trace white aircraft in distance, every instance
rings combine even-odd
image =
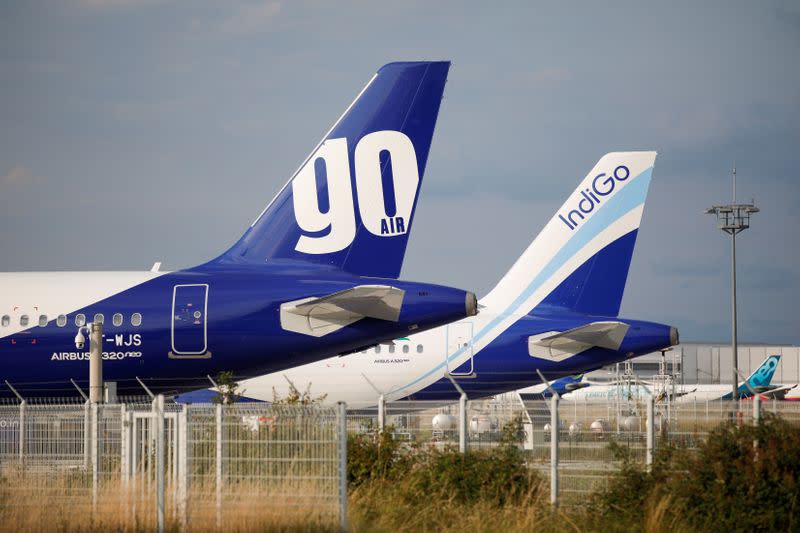
[[[458,398],[462,390],[472,399],[513,391],[539,381],[539,372],[548,380],[583,372],[677,344],[678,330],[667,325],[621,318],[618,314],[655,160],[656,152],[618,152],[604,155],[497,285],[480,303],[482,309],[477,316],[356,352],[242,381],[243,396],[252,400],[267,401],[287,395],[293,385],[299,392],[309,388],[313,396],[326,395],[325,402],[345,401],[351,409],[373,406],[382,394],[386,401],[409,400],[451,401]],[[201,391],[178,396],[178,401],[206,401],[213,391]]]
[[[585,380],[583,376],[576,376],[559,379],[549,384],[551,389],[555,390],[563,401],[580,402],[606,402],[618,398],[634,400],[643,400],[656,392],[653,383],[641,380],[637,380],[630,385],[617,383],[608,384],[604,383],[600,384]],[[781,399],[797,385],[771,385],[771,380],[780,361],[780,355],[772,355],[767,357],[755,371],[743,382],[739,385],[738,391],[741,399],[751,398],[755,393],[764,398]],[[703,384],[696,385],[676,385],[673,399],[676,403],[685,402],[731,400],[731,385]],[[525,401],[550,397],[551,393],[545,385],[542,384],[519,390],[520,397]]]

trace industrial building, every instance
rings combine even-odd
[[[732,374],[732,353],[730,344],[698,342],[686,342],[681,344],[666,352],[655,352],[633,359],[631,363],[633,372],[641,378],[646,379],[659,373],[662,364],[666,365],[666,372],[675,374],[677,383],[688,384],[731,384]],[[781,361],[774,375],[773,384],[800,384],[800,346],[759,344],[738,344],[738,365],[740,373],[748,376],[769,355],[781,355]],[[587,374],[590,380],[606,381],[614,378],[618,370],[616,366],[610,366]]]

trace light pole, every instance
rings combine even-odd
[[[739,398],[738,389],[738,349],[737,326],[736,257],[736,235],[749,228],[751,215],[760,211],[752,201],[748,204],[736,203],[736,170],[734,164],[733,173],[733,203],[725,205],[716,205],[706,209],[705,214],[715,214],[717,218],[718,228],[731,236],[732,249],[731,262],[731,285],[732,317],[732,355],[733,359],[732,386],[732,400],[738,402]]]

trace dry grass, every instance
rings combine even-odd
[[[484,500],[464,505],[451,500],[431,499],[427,505],[408,505],[398,491],[382,483],[371,483],[362,486],[350,493],[350,523],[352,531],[376,533],[387,532],[399,533],[454,532],[462,533],[466,531],[478,533],[548,531],[581,531],[581,527],[574,522],[567,512],[553,511],[545,495],[547,491],[537,490],[514,504],[497,505]]]
[[[94,505],[90,479],[83,475],[29,475],[23,478],[5,475],[0,493],[0,524],[19,533],[31,533],[44,531],[85,532],[96,531],[133,532],[154,530],[156,525],[155,484],[148,480],[139,480],[126,486],[118,480],[103,482]],[[167,531],[189,530],[198,532],[223,530],[232,532],[263,531],[291,532],[300,531],[333,531],[339,529],[334,499],[313,504],[313,494],[320,492],[311,486],[286,485],[274,486],[269,490],[250,484],[238,484],[226,488],[223,494],[222,513],[217,514],[215,487],[193,486],[188,498],[188,508],[184,511],[179,508],[169,486],[165,492],[165,523]]]

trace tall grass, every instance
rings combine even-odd
[[[600,521],[609,524],[625,524],[625,530],[631,531],[676,530],[731,531],[800,531],[800,427],[767,414],[760,426],[726,424],[712,431],[707,440],[695,450],[682,447],[670,447],[659,450],[650,472],[628,459],[623,448],[617,450],[623,461],[623,467],[618,475],[614,476],[606,489],[597,493],[592,500],[589,512]]]
[[[155,486],[151,480],[138,480],[125,484],[118,480],[111,480],[101,483],[96,503],[93,502],[91,486],[75,475],[27,475],[19,478],[12,474],[4,476],[0,498],[0,529],[24,533],[48,531],[67,532],[126,532],[153,531],[156,527],[156,515]],[[215,486],[196,485],[190,490],[187,509],[180,511],[170,486],[166,489],[165,521],[166,531],[229,531],[238,532],[261,531],[295,532],[308,531],[338,531],[338,520],[331,502],[314,505],[304,494],[313,494],[317,488],[308,487],[273,485],[269,491],[262,486],[240,483],[226,488],[223,494],[221,513],[217,515]]]
[[[471,451],[463,455],[454,449],[406,445],[393,440],[389,432],[350,437],[348,473],[351,532],[418,532],[637,531],[647,532],[710,531],[800,531],[800,428],[767,415],[760,427],[728,425],[717,428],[699,448],[667,447],[657,450],[653,466],[647,471],[629,448],[617,445],[611,448],[622,468],[592,495],[554,510],[549,503],[548,481],[528,465],[526,456],[510,441],[494,449]],[[0,526],[23,533],[38,531],[138,531],[154,529],[156,512],[153,481],[138,479],[126,486],[117,480],[104,480],[96,506],[92,504],[91,481],[81,472],[59,474],[9,471],[0,482]],[[226,483],[221,514],[217,514],[215,485],[192,484],[186,510],[179,509],[168,486],[166,507],[167,531],[336,531],[335,495],[314,485],[253,482]],[[331,498],[314,500],[314,493]]]
[[[546,531],[621,531],[664,532],[703,531],[800,531],[800,428],[768,415],[759,427],[729,424],[716,428],[698,448],[666,447],[657,451],[653,467],[647,471],[628,447],[612,444],[611,449],[623,467],[592,495],[555,511],[550,507],[543,479],[527,472],[523,456],[511,445],[491,452],[471,452],[463,457],[455,451],[398,447],[381,436],[371,444],[363,439],[355,444],[361,464],[351,466],[351,480],[351,518],[355,531],[381,532]]]
[[[463,455],[453,448],[405,446],[393,440],[388,432],[350,437],[349,445],[350,517],[353,531],[386,532],[468,531],[472,532],[523,531],[557,529],[569,522],[569,517],[562,513],[552,511],[547,499],[547,491],[542,478],[525,464],[522,452],[511,443],[492,449],[470,451]]]

